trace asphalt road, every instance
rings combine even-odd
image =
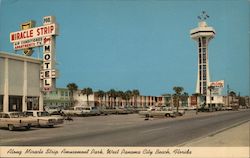
[[[74,121],[64,123],[64,125],[53,128],[34,128],[28,131],[23,130],[13,131],[9,131],[5,129],[0,129],[0,145],[3,146],[175,146],[212,133],[217,131],[245,121],[250,119],[250,110],[245,110],[243,111],[219,112],[210,113],[206,115],[200,114],[197,116],[187,115],[183,117],[173,118],[165,118],[153,119],[146,121],[136,114],[124,115],[117,115],[103,116],[89,117],[75,118]]]

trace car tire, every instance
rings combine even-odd
[[[170,117],[170,114],[165,114],[165,117]]]
[[[14,125],[11,124],[9,125],[8,126],[9,131],[13,131],[14,129]]]
[[[27,129],[25,130],[29,130],[31,127],[31,126],[29,123],[28,126],[24,127]]]

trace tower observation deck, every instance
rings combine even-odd
[[[197,42],[198,44],[198,71],[196,89],[196,93],[199,93],[206,96],[208,93],[208,88],[210,81],[209,70],[208,51],[208,44],[210,40],[214,38],[215,34],[215,29],[214,31],[213,27],[209,27],[205,21],[209,16],[203,11],[201,16],[197,16],[200,20],[198,24],[198,27],[191,30],[190,33],[191,38]]]

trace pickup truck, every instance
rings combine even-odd
[[[6,127],[11,131],[17,128],[24,128],[28,130],[32,126],[36,126],[38,124],[37,120],[32,119],[26,116],[25,115],[24,113],[20,112],[0,112],[0,127]]]
[[[52,116],[46,111],[41,111],[32,110],[24,112],[25,114],[26,115],[36,120],[37,120],[38,124],[38,126],[46,126],[53,127],[54,125],[63,124],[64,120],[61,116]]]
[[[139,115],[142,115],[146,117],[175,117],[175,112],[171,110],[162,108],[156,109],[158,108],[150,108],[148,109],[143,111],[139,111]]]

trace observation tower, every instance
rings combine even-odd
[[[210,82],[209,69],[208,50],[208,45],[209,41],[215,37],[215,29],[214,31],[213,27],[209,27],[205,21],[209,17],[204,10],[200,16],[198,16],[199,21],[198,26],[198,27],[191,30],[190,33],[191,38],[197,42],[198,46],[198,71],[196,89],[196,93],[199,93],[205,96],[209,95],[208,94],[208,87]]]

